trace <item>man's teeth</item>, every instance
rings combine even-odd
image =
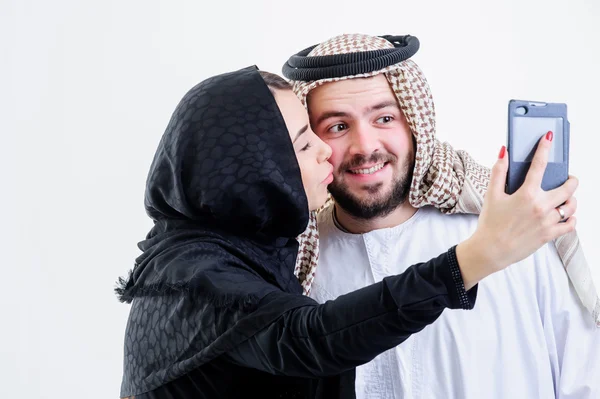
[[[376,172],[381,169],[386,165],[382,163],[374,166],[368,169],[360,169],[350,170],[351,173],[356,174],[371,174]]]

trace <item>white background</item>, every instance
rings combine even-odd
[[[491,166],[505,141],[507,104],[509,98],[568,103],[571,126],[571,172],[579,177],[579,233],[596,282],[600,287],[600,246],[595,238],[600,222],[597,206],[600,121],[600,2],[594,0],[446,1],[241,1],[164,1],[0,0],[0,113],[1,251],[0,398],[117,398],[122,372],[123,335],[129,306],[118,303],[112,291],[116,278],[126,273],[139,253],[135,243],[143,239],[151,224],[142,207],[145,178],[158,142],[178,101],[189,88],[211,75],[256,64],[262,69],[280,73],[283,62],[294,52],[341,33],[412,34],[421,40],[421,49],[414,59],[427,75],[437,105],[439,138],[469,152],[478,160]]]

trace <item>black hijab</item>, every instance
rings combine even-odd
[[[138,247],[143,251],[126,280],[120,279],[116,292],[122,302],[133,302],[125,344],[125,375],[122,390],[124,396],[153,389],[213,359],[253,335],[286,310],[306,303],[301,287],[293,273],[298,247],[295,237],[306,229],[309,215],[307,199],[303,187],[299,168],[285,123],[273,96],[254,66],[207,79],[190,90],[179,103],[160,142],[147,179],[145,206],[155,225]],[[189,332],[183,343],[169,341],[168,329],[182,327],[168,324],[175,320],[184,320],[186,332],[189,326],[203,326],[202,331]],[[265,297],[276,290],[299,295],[297,300],[263,306]],[[140,345],[145,336],[157,337],[158,341],[164,340],[162,349],[149,358]],[[151,310],[170,302],[173,307],[152,315]],[[186,309],[181,308],[181,298],[191,299]],[[161,329],[160,317],[172,320]],[[173,312],[180,314],[174,320]]]

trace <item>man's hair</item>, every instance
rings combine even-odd
[[[276,90],[292,90],[291,84],[283,78],[273,73],[268,72],[264,71],[258,71],[263,79],[274,96]]]

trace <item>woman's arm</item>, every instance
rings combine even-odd
[[[257,369],[274,374],[305,377],[319,377],[337,374],[370,361],[379,354],[399,344],[437,319],[446,308],[473,308],[476,295],[476,287],[467,293],[464,289],[455,253],[455,248],[451,248],[448,252],[427,262],[411,266],[402,274],[385,278],[380,282],[347,294],[321,305],[305,306],[288,311],[267,327],[224,356],[236,364]],[[272,301],[285,301],[289,294],[278,292],[265,299],[265,307]]]

